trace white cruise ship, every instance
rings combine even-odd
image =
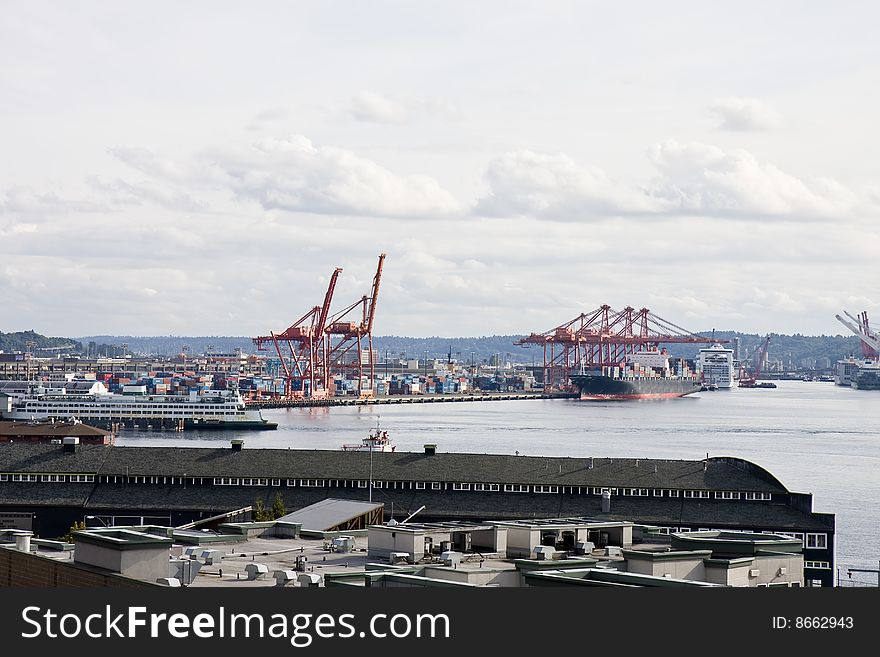
[[[699,350],[697,368],[702,374],[703,383],[709,385],[714,384],[719,389],[728,389],[733,387],[734,373],[734,363],[733,350],[725,348],[719,343],[713,343],[710,347]]]
[[[850,387],[853,379],[858,372],[861,360],[851,356],[837,362],[835,373],[835,383],[840,386],[846,387]]]
[[[212,390],[186,395],[148,395],[144,386],[125,386],[123,394],[109,393],[102,382],[89,382],[89,391],[85,393],[70,393],[69,384],[50,382],[32,382],[28,391],[17,395],[10,394],[11,410],[2,412],[4,419],[23,421],[76,418],[87,424],[101,426],[121,425],[145,428],[186,430],[193,429],[277,429],[277,424],[263,419],[259,410],[248,410],[239,393],[234,390]]]

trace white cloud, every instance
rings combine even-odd
[[[730,97],[715,100],[708,107],[709,111],[718,122],[717,129],[728,131],[759,131],[768,130],[778,126],[782,119],[779,113],[769,107],[760,100],[751,98]]]
[[[58,191],[50,190],[39,192],[30,187],[16,185],[5,190],[0,198],[0,215],[7,214],[13,217],[22,217],[33,223],[43,221],[48,218],[71,213],[84,212],[102,212],[108,210],[108,206],[102,203],[91,200],[68,197]]]
[[[656,197],[663,200],[667,212],[679,211],[714,216],[789,216],[797,218],[835,218],[847,215],[862,202],[856,193],[836,181],[825,178],[799,178],[770,163],[760,161],[751,153],[742,149],[727,151],[712,145],[697,143],[679,143],[672,139],[652,147],[647,154],[660,173],[651,191]]]
[[[658,203],[641,190],[618,183],[610,178],[601,169],[580,167],[569,155],[540,153],[524,150],[505,154],[492,160],[486,169],[485,178],[490,191],[477,202],[475,213],[486,216],[529,216],[570,221],[588,221],[595,218],[610,215],[651,213],[661,209]]]
[[[489,162],[484,178],[489,191],[477,201],[474,211],[477,215],[507,217],[527,216],[560,221],[586,222],[618,216],[669,216],[695,214],[711,218],[753,218],[776,217],[798,219],[836,219],[877,214],[878,204],[869,191],[855,191],[832,179],[799,177],[742,149],[725,150],[709,144],[668,140],[649,148],[648,155],[658,174],[652,182],[643,185],[629,184],[611,179],[602,169],[582,167],[567,155],[520,151],[505,154]]]
[[[372,92],[363,92],[352,99],[349,111],[352,116],[359,121],[400,124],[407,122],[410,117],[410,109],[403,103]]]
[[[358,121],[391,124],[406,124],[423,117],[432,116],[447,120],[459,120],[462,115],[461,111],[448,102],[433,98],[416,98],[410,97],[400,98],[392,97],[372,92],[363,92],[352,98],[348,111],[350,115]]]
[[[86,181],[92,189],[106,197],[110,203],[117,207],[122,207],[130,205],[153,204],[170,210],[191,211],[208,211],[208,203],[196,199],[182,190],[174,189],[151,180],[135,182],[129,182],[122,179],[109,180],[96,176],[89,176]]]
[[[317,146],[304,136],[294,135],[287,138],[269,137],[257,140],[248,146],[234,145],[200,154],[188,160],[172,160],[143,149],[112,149],[112,153],[128,165],[162,180],[183,185],[226,190],[242,200],[258,202],[265,210],[322,214],[403,217],[432,217],[449,215],[461,211],[461,204],[432,177],[416,174],[398,175],[371,160],[344,149],[328,146]]]

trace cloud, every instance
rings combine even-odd
[[[95,191],[101,193],[116,207],[124,207],[130,205],[153,204],[171,210],[190,212],[197,211],[201,212],[209,209],[208,204],[203,201],[197,200],[184,191],[173,189],[150,180],[136,182],[129,182],[122,179],[107,180],[97,176],[91,176],[86,179],[87,184]]]
[[[799,177],[742,149],[725,150],[714,145],[667,140],[650,148],[647,154],[657,173],[653,180],[640,184],[615,181],[600,168],[580,166],[569,155],[518,151],[505,154],[490,161],[484,177],[488,190],[474,205],[474,215],[494,217],[531,217],[555,221],[588,222],[618,217],[699,215],[708,218],[733,218],[838,219],[877,215],[878,203],[871,190],[853,190],[830,178]]]
[[[726,151],[715,146],[699,143],[679,143],[671,139],[652,147],[647,154],[660,174],[652,189],[652,194],[663,201],[667,212],[677,211],[715,216],[788,216],[802,218],[831,218],[845,216],[861,203],[858,195],[840,183],[827,178],[800,178],[784,171],[775,165],[761,161],[749,152],[742,149]]]
[[[127,164],[144,173],[174,183],[226,190],[241,200],[258,202],[264,210],[323,214],[400,217],[433,217],[453,214],[461,211],[461,204],[432,178],[424,175],[398,175],[371,160],[344,149],[328,146],[317,146],[304,136],[295,135],[287,138],[265,137],[246,147],[235,145],[197,155],[190,161],[175,161],[143,149],[113,149],[113,154]]]
[[[750,98],[728,97],[730,98],[717,99],[709,105],[708,110],[718,122],[717,129],[728,131],[760,131],[772,129],[780,123],[782,116],[759,100]]]
[[[523,150],[505,154],[490,161],[484,176],[490,191],[476,203],[475,213],[484,216],[530,216],[560,220],[583,221],[610,215],[653,213],[661,209],[657,201],[638,188],[626,186],[611,179],[601,169],[580,167],[570,156],[561,153],[549,154]]]
[[[358,121],[389,124],[405,124],[426,116],[434,116],[449,120],[456,120],[461,118],[461,111],[447,102],[436,99],[402,98],[394,98],[371,92],[364,92],[353,97],[347,112]]]
[[[0,198],[0,215],[6,214],[19,218],[24,218],[33,223],[43,221],[51,217],[79,212],[85,213],[94,212],[103,212],[108,210],[108,206],[97,201],[66,197],[58,192],[52,190],[40,192],[25,186],[11,186],[5,190]]]
[[[404,103],[370,92],[364,92],[353,98],[349,111],[352,116],[359,121],[398,124],[406,123],[410,117],[410,110]]]

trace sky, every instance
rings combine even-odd
[[[686,329],[817,334],[847,333],[833,315],[866,310],[880,322],[880,134],[880,44],[875,35],[880,9],[871,2],[454,2],[95,2],[0,2],[0,331],[33,330],[49,335],[255,335],[282,330],[322,301],[331,272],[341,266],[333,311],[368,295],[379,253],[387,253],[374,326],[377,335],[468,336],[542,332],[600,306],[647,308]]]

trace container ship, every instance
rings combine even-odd
[[[68,392],[69,384],[48,382],[35,383],[24,393],[7,399],[8,408],[2,411],[3,418],[16,421],[32,421],[75,418],[89,425],[112,427],[122,425],[150,429],[192,430],[199,429],[243,429],[266,430],[277,429],[278,424],[264,420],[259,410],[246,409],[244,401],[237,390],[211,390],[200,393],[192,392],[188,395],[147,395],[145,386],[125,386],[122,394],[109,393],[101,382],[89,382],[89,392],[82,394]]]
[[[880,361],[869,359],[863,359],[860,362],[857,370],[851,379],[850,385],[853,389],[862,390],[880,390]]]
[[[571,382],[579,388],[581,400],[602,401],[678,398],[699,391],[702,384],[701,377],[693,373],[682,363],[674,371],[670,366],[669,358],[666,351],[651,350],[638,352],[627,356],[626,362],[621,366],[606,366],[593,370],[587,370],[571,376]]]

